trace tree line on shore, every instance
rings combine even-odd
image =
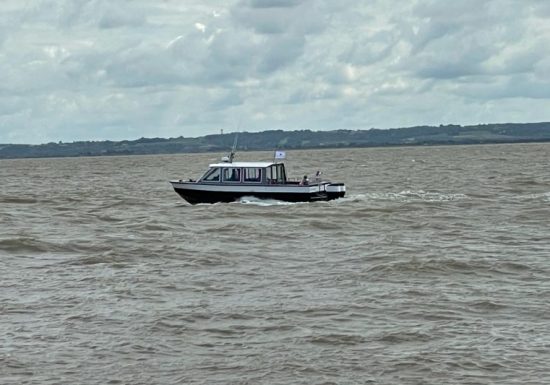
[[[473,144],[536,142],[550,141],[550,122],[516,124],[512,123],[465,126],[457,125],[421,126],[391,129],[347,130],[343,129],[328,131],[297,130],[293,131],[273,130],[258,132],[240,132],[237,149],[242,150],[305,149],[322,148],[369,147],[392,146]],[[221,152],[229,150],[234,143],[235,133],[229,133],[190,138],[181,137],[173,138],[143,138],[135,140],[111,141],[81,141],[68,143],[58,142],[37,145],[17,144],[0,144],[0,159],[13,158],[65,157],[88,156],[130,155],[211,152]]]

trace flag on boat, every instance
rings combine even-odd
[[[284,159],[286,158],[286,154],[285,151],[275,151],[275,159]]]

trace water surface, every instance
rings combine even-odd
[[[550,377],[550,207],[549,144],[507,145],[287,151],[287,172],[296,178],[322,170],[324,176],[347,185],[348,196],[338,201],[294,204],[246,199],[238,203],[189,206],[171,188],[167,180],[196,177],[223,154],[10,160],[0,160],[0,384],[173,384],[547,384]],[[238,153],[238,160],[269,160],[271,153]]]

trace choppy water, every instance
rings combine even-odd
[[[294,177],[314,173],[320,164],[325,176],[348,185],[348,197],[339,201],[299,204],[247,199],[240,203],[188,206],[171,188],[167,179],[196,177],[217,154],[0,161],[0,384],[547,384],[550,380],[550,211],[549,144],[394,148],[288,152],[287,166]],[[268,159],[268,153],[241,153],[239,160]]]

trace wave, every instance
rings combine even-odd
[[[354,345],[363,344],[366,340],[366,338],[360,335],[354,334],[346,334],[330,333],[332,334],[319,335],[311,336],[305,339],[306,341],[313,344],[334,346],[335,345]]]
[[[13,204],[34,204],[39,202],[39,200],[35,198],[16,197],[8,196],[0,196],[0,203]]]
[[[38,253],[43,252],[55,252],[62,251],[63,247],[52,243],[41,241],[32,237],[18,237],[14,238],[11,238],[0,240],[0,250],[1,250],[13,253],[24,252],[34,252]]]
[[[342,229],[342,225],[339,223],[332,222],[325,219],[320,220],[314,219],[312,219],[303,224],[310,228],[318,230],[338,230]]]
[[[523,176],[522,177],[518,177],[508,182],[508,184],[515,186],[527,187],[542,186],[548,186],[548,182],[539,178]]]
[[[418,331],[391,331],[393,332],[382,333],[375,339],[381,342],[396,344],[399,343],[422,342],[427,342],[435,338],[430,334]]]
[[[391,273],[463,273],[482,274],[487,273],[491,274],[495,273],[504,274],[516,274],[519,272],[528,272],[532,270],[532,266],[515,262],[506,262],[491,260],[459,260],[450,258],[430,259],[413,258],[409,260],[379,264],[371,267],[366,271],[369,273],[379,273],[385,275]]]
[[[75,239],[59,243],[43,240],[28,236],[21,236],[12,238],[0,239],[0,250],[6,252],[13,254],[21,253],[40,254],[46,254],[53,253],[59,255],[69,253],[91,253],[104,252],[110,250],[109,246],[102,243],[95,242],[90,239]]]

